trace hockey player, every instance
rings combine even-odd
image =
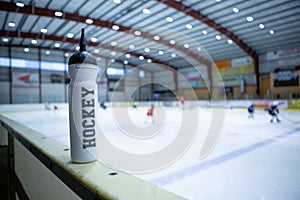
[[[268,109],[269,114],[272,116],[271,121],[269,122],[273,123],[273,121],[276,117],[276,121],[279,122],[281,121],[279,120],[278,115],[279,111],[277,107],[278,107],[278,103],[276,102],[272,102],[274,103],[271,103]]]
[[[184,108],[185,101],[184,97],[181,97],[180,100],[180,105],[183,110]]]
[[[247,111],[248,109],[248,118],[254,118],[253,113],[254,115],[254,104],[252,104],[248,107]]]
[[[154,123],[153,113],[154,109],[154,105],[152,104],[150,108],[149,108],[147,112],[147,116],[145,121],[145,125],[147,123],[149,119],[153,122],[151,123]]]

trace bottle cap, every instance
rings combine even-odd
[[[77,64],[81,64],[81,63],[97,65],[97,61],[95,57],[93,55],[86,51],[86,44],[84,42],[84,28],[82,28],[80,43],[80,49],[78,53],[73,54],[70,58],[68,62],[68,65]]]

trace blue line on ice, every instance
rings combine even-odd
[[[165,185],[183,178],[189,175],[191,175],[207,169],[214,166],[230,160],[242,155],[248,153],[257,149],[265,146],[284,138],[294,134],[300,131],[300,127],[296,128],[296,129],[280,134],[277,135],[272,138],[269,138],[255,143],[245,147],[220,156],[215,158],[184,169],[171,173],[156,179],[149,181],[152,183],[161,186]]]

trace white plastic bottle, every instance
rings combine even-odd
[[[86,47],[84,43],[84,29],[82,29],[80,44],[80,52],[73,54],[70,58],[68,64],[68,68],[71,81],[69,87],[69,111],[70,133],[70,146],[72,162],[79,163],[83,163],[95,161],[96,159],[91,152],[95,151],[97,147],[96,144],[96,127],[98,96],[98,91],[96,81],[98,70],[96,58],[86,51]]]

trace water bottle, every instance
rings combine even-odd
[[[82,29],[80,44],[80,52],[73,54],[70,58],[68,64],[68,69],[71,80],[69,86],[69,114],[70,136],[70,142],[71,160],[75,163],[85,163],[95,161],[96,159],[91,152],[95,151],[97,147],[96,144],[96,127],[98,96],[98,91],[96,82],[96,78],[98,71],[97,61],[94,56],[86,51],[86,46],[84,42],[84,29]]]

